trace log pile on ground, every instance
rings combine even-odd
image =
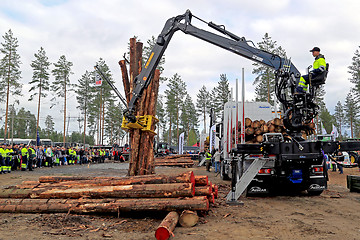
[[[202,180],[201,184],[198,179],[205,179],[204,175],[195,177],[192,171],[187,172],[175,176],[159,175],[150,175],[126,177],[84,177],[48,176],[40,177],[38,181],[25,181],[21,184],[0,190],[0,212],[41,213],[57,213],[61,212],[66,213],[70,212],[79,214],[84,213],[118,213],[128,211],[181,211],[185,210],[200,211],[209,211],[209,203],[213,202],[213,196],[215,196],[217,187],[209,182]]]
[[[276,118],[267,122],[263,120],[252,120],[249,118],[245,118],[245,139],[246,143],[250,144],[253,143],[258,143],[263,142],[263,134],[266,133],[280,133],[284,135],[284,138],[288,136],[286,129],[283,123],[283,119]],[[303,131],[303,136],[306,140],[306,135],[313,133],[315,128],[315,124],[311,123],[309,125],[310,130],[308,134],[304,133]],[[240,136],[241,138],[241,122],[238,122],[238,130],[239,142],[241,141]],[[235,135],[235,128],[233,128],[233,135],[234,137]],[[233,140],[234,141],[235,140],[233,136]]]
[[[194,167],[192,166],[196,163],[191,159],[191,156],[189,155],[184,154],[182,155],[171,155],[163,157],[157,157],[155,160],[155,166],[160,166],[183,167],[187,168],[188,167]]]

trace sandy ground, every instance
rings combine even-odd
[[[207,173],[203,167],[190,169],[178,168],[157,168],[156,173],[169,174],[192,170],[198,175],[208,175],[211,181],[219,185],[219,197],[207,215],[201,216],[198,224],[192,228],[176,227],[173,239],[190,240],[221,239],[340,239],[360,239],[360,193],[350,193],[346,186],[346,175],[360,175],[358,168],[344,169],[343,176],[336,172],[329,172],[330,178],[328,189],[322,195],[309,197],[305,195],[256,198],[239,198],[245,204],[238,206],[230,206],[226,204],[224,199],[230,188],[230,181],[223,181],[212,172]],[[111,216],[60,214],[0,214],[0,239],[24,239],[28,240],[37,239],[155,239],[154,232],[164,216],[163,214],[146,214]],[[127,171],[127,163],[106,163],[88,166],[67,166],[37,169],[33,172],[16,172],[0,176],[0,186],[4,187],[18,184],[25,180],[36,180],[43,175],[74,175],[97,176],[124,176]]]

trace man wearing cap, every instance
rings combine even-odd
[[[305,75],[303,75],[300,79],[297,87],[296,90],[297,93],[304,93],[307,91],[309,82],[309,78],[314,78],[324,72],[326,68],[326,64],[324,55],[320,54],[320,48],[318,47],[314,47],[314,48],[310,50],[310,51],[315,58],[313,65],[313,69],[309,74]]]

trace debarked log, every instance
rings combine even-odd
[[[0,199],[0,213],[65,213],[69,212],[78,213],[117,213],[123,211],[177,211],[188,210],[209,211],[209,200],[204,196],[197,196],[190,198],[158,198],[116,199]]]
[[[53,176],[44,176],[39,178],[40,183],[60,183],[52,186],[66,186],[73,185],[92,184],[102,186],[130,185],[145,184],[152,184],[175,183],[195,183],[195,179],[193,171],[188,171],[181,174],[175,175],[145,175],[126,177],[97,177],[89,179],[85,179],[80,181],[76,179],[71,179],[71,177]],[[78,176],[74,178],[79,178]]]
[[[191,183],[174,183],[170,184],[156,184],[134,185],[108,186],[98,186],[83,188],[57,189],[53,189],[42,192],[38,194],[32,193],[30,198],[79,198],[83,197],[96,198],[135,198],[139,197],[148,198],[171,197],[175,198],[178,197],[189,197],[194,196],[195,192],[194,185]]]
[[[208,176],[206,175],[202,176],[195,176],[195,186],[207,186],[209,181],[208,180]]]

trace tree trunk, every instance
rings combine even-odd
[[[64,126],[63,141],[63,145],[65,148],[66,136],[66,104],[67,100],[66,95],[66,86],[67,88],[66,79],[66,75],[64,78],[65,85],[64,83]]]
[[[204,111],[203,109],[204,117],[204,129],[206,129],[206,108],[204,105]]]
[[[9,64],[8,68],[7,85],[7,90],[6,107],[6,112],[5,121],[4,138],[4,143],[6,143],[6,139],[8,120],[8,110],[9,100],[10,84],[10,73],[11,67],[10,69],[11,63],[11,56],[12,52],[10,48],[9,55],[9,60],[8,64]]]
[[[163,220],[158,227],[155,232],[155,236],[157,240],[166,240],[170,238],[172,234],[173,235],[174,235],[173,232],[177,224],[179,219],[179,215],[177,212],[173,211],[169,213],[168,213],[166,217]]]
[[[103,101],[102,114],[102,128],[101,141],[101,145],[104,145],[103,141],[104,139],[104,130],[105,126],[104,128],[105,124],[105,100]]]
[[[127,102],[130,102],[131,97],[130,86],[129,78],[128,77],[126,64],[125,60],[120,60],[122,61],[119,61],[120,68],[121,68],[123,84],[124,85],[124,89]]]
[[[39,92],[38,107],[37,118],[36,133],[38,132],[39,122],[40,110],[41,94],[41,80],[42,80],[40,77]]]
[[[87,100],[85,100],[85,104],[84,115],[84,131],[83,135],[84,149],[85,151],[86,137],[86,122],[87,118],[86,120],[87,114],[86,116],[87,104]]]

